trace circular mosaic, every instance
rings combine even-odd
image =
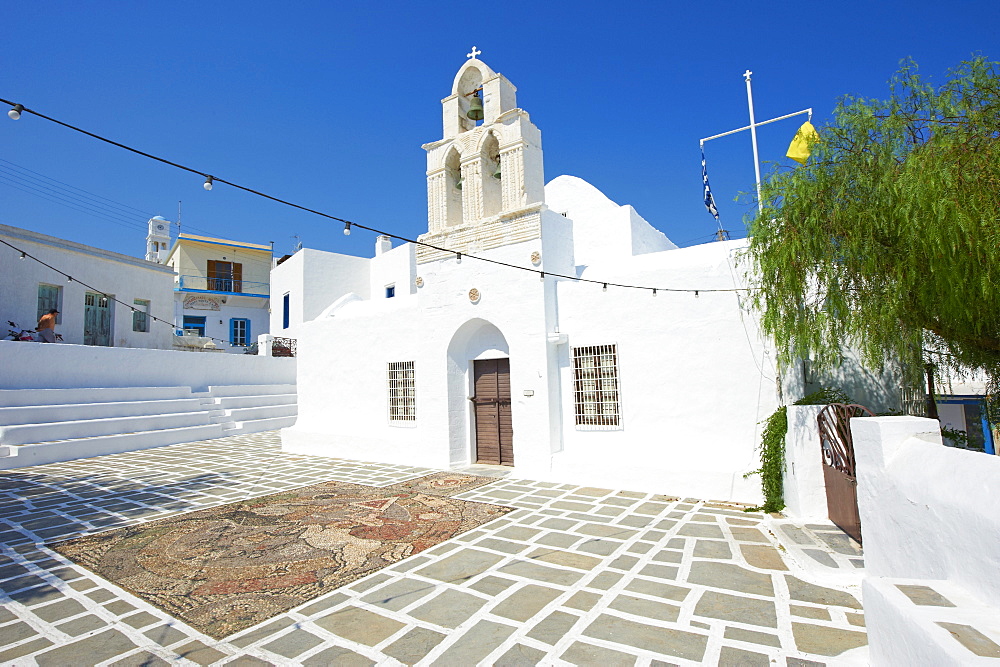
[[[474,303],[478,302],[481,297],[479,290],[475,288],[471,288],[469,292],[469,300]]]
[[[534,251],[530,256],[531,261],[534,265],[538,265],[541,261],[541,253],[538,251]]]
[[[420,288],[424,285],[424,281],[422,277],[418,276],[419,277],[416,277],[414,282],[416,287]]]

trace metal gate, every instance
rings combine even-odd
[[[861,405],[829,404],[818,415],[818,424],[822,453],[829,519],[858,542],[862,541],[860,518],[858,509],[855,455],[849,421],[853,417],[874,416],[871,410]]]

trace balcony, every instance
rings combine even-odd
[[[176,281],[175,291],[200,292],[269,297],[269,284],[229,278],[211,278],[195,275],[180,275]]]

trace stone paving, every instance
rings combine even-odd
[[[0,473],[0,663],[19,665],[363,665],[386,664],[457,665],[770,665],[866,664],[867,648],[857,575],[861,566],[859,553],[841,554],[826,574],[804,566],[824,559],[803,552],[816,546],[795,541],[795,526],[723,504],[644,493],[497,477],[496,481],[457,497],[516,507],[504,517],[221,641],[211,639],[46,548],[53,541],[330,480],[385,486],[430,473],[427,469],[283,454],[277,432],[232,437]],[[841,542],[829,526],[815,525],[801,533],[813,540]],[[836,576],[850,567],[854,577]]]

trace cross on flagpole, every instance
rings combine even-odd
[[[719,221],[718,211],[708,185],[708,180],[704,149],[705,142],[747,130],[751,131],[757,195],[759,212],[763,211],[763,202],[761,196],[761,185],[760,168],[756,132],[757,127],[803,114],[808,114],[808,120],[811,121],[812,113],[812,108],[802,110],[760,122],[755,121],[751,82],[752,73],[748,68],[743,75],[746,83],[750,125],[701,139],[700,144],[702,155],[703,182],[705,193],[705,204],[711,214]]]

